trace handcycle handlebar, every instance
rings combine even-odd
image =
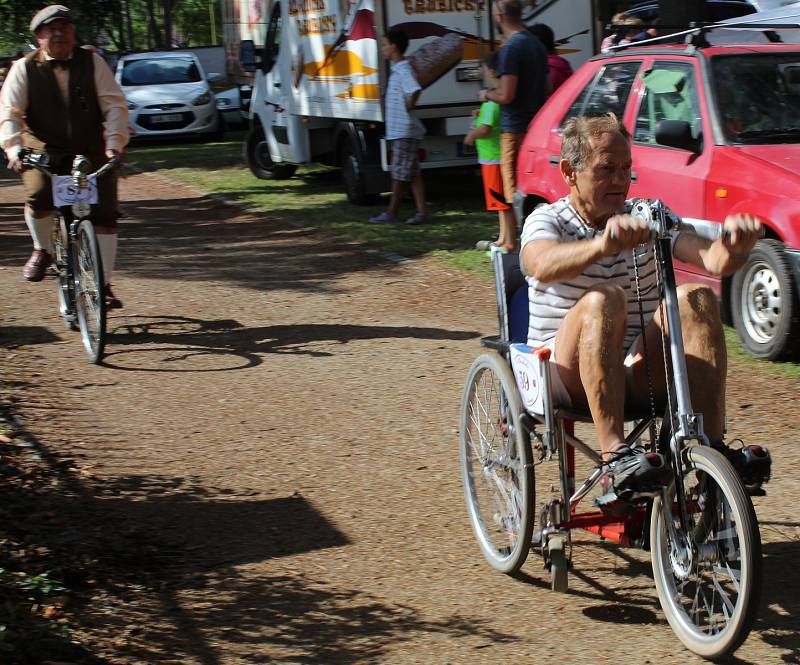
[[[653,200],[639,199],[634,202],[630,214],[635,217],[647,223],[654,238],[667,236],[670,232],[681,232],[688,233],[713,242],[721,238],[726,240],[730,239],[730,232],[722,224],[691,219],[682,219],[669,210],[661,200]],[[762,226],[760,237],[764,238],[765,232]]]

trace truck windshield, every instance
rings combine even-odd
[[[727,140],[732,143],[760,144],[769,143],[800,143],[800,52],[777,54],[739,54],[713,57],[712,68],[718,118]]]
[[[174,58],[165,58],[161,59],[134,60],[124,63],[121,79],[122,86],[132,86],[166,84],[197,82],[202,80],[197,66],[192,59]]]

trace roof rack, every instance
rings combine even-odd
[[[800,10],[796,10],[797,13],[789,15],[771,16],[760,19],[729,19],[719,22],[698,25],[690,24],[687,29],[647,39],[609,47],[609,52],[615,53],[630,48],[676,43],[682,43],[700,48],[709,45],[704,35],[713,30],[755,30],[767,33],[777,30],[795,29],[800,28]],[[660,26],[671,28],[683,26]]]

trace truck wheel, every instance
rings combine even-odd
[[[263,129],[260,124],[256,124],[249,131],[245,144],[245,158],[250,169],[257,178],[266,180],[277,179],[287,179],[293,176],[297,169],[297,165],[287,164],[276,164],[271,158]]]
[[[348,201],[353,204],[358,205],[368,205],[374,203],[377,198],[374,194],[368,194],[366,190],[366,183],[364,175],[364,168],[363,161],[348,139],[343,144],[341,157],[342,171],[342,177]]]
[[[732,278],[730,297],[732,318],[736,329],[744,345],[751,354],[758,358],[770,360],[778,359],[792,351],[792,335],[797,315],[797,303],[792,272],[784,253],[783,243],[774,239],[764,239],[757,243],[746,263]]]

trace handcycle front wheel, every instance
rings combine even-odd
[[[482,553],[493,568],[508,575],[518,571],[527,557],[532,537],[534,496],[532,459],[529,435],[522,424],[523,408],[510,366],[498,353],[481,354],[469,370],[461,405],[459,436],[460,458],[466,502],[471,524]]]
[[[74,283],[70,276],[69,255],[69,241],[67,225],[62,215],[58,213],[53,231],[54,267],[56,274],[56,281],[59,312],[67,329],[78,331],[79,327],[76,321],[74,289]]]
[[[741,481],[731,464],[718,452],[706,446],[692,446],[683,451],[682,477],[678,481],[683,483],[686,499],[687,529],[683,531],[680,524],[674,484],[654,500],[651,523],[651,555],[655,582],[660,602],[671,627],[687,648],[705,658],[714,659],[733,652],[746,638],[752,626],[758,606],[761,584],[761,541],[754,509]]]
[[[73,255],[73,271],[76,309],[82,340],[90,362],[97,364],[102,359],[106,334],[106,312],[103,270],[95,231],[89,220],[83,220],[77,226]]]

